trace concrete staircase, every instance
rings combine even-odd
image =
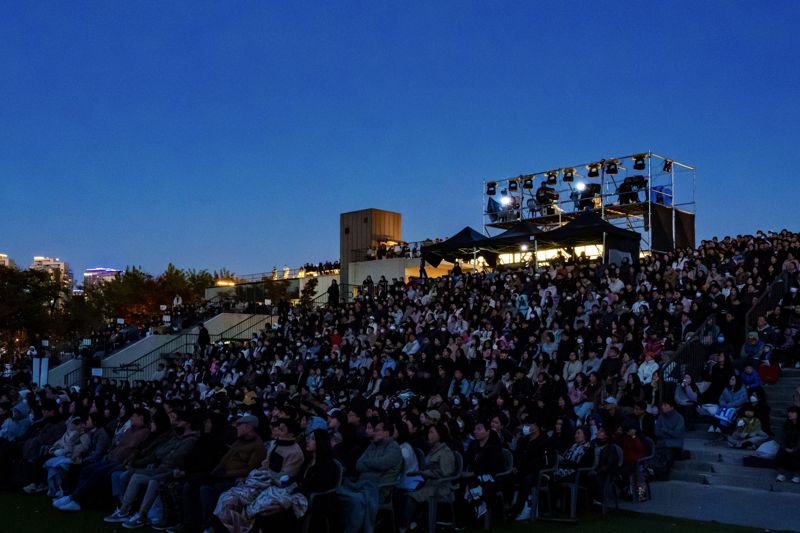
[[[754,452],[730,448],[725,440],[721,440],[719,434],[706,432],[707,426],[698,425],[698,429],[687,434],[683,448],[692,454],[689,460],[675,462],[670,473],[670,481],[651,483],[652,499],[643,503],[621,502],[620,507],[635,512],[679,517],[761,528],[767,530],[800,531],[797,511],[800,507],[800,484],[775,482],[776,472],[773,468],[745,467],[742,460]],[[765,386],[772,412],[772,428],[780,437],[787,407],[791,404],[792,393],[800,382],[800,370],[786,368],[778,384]]]
[[[776,492],[787,492],[800,495],[800,485],[787,482],[779,483],[775,481],[776,472],[772,469],[743,466],[743,458],[753,454],[751,450],[731,449],[724,440],[720,440],[719,434],[706,433],[705,427],[688,434],[683,448],[691,453],[691,460],[675,462],[669,479],[715,486],[735,487]],[[766,385],[765,388],[771,408],[771,425],[780,440],[787,408],[791,404],[793,391],[800,383],[800,369],[786,369],[778,383],[774,385]]]

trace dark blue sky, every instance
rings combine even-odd
[[[7,2],[0,10],[0,248],[25,266],[36,253],[69,259],[75,268],[137,264],[155,273],[171,261],[180,266],[252,272],[338,257],[338,213],[373,206],[403,212],[405,239],[450,235],[466,224],[481,225],[481,181],[649,149],[698,166],[698,237],[800,225],[797,170],[800,166],[799,39],[800,1],[778,2],[370,2]]]

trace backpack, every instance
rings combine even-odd
[[[781,367],[776,364],[763,364],[759,366],[758,370],[761,380],[763,384],[776,384],[781,374]]]

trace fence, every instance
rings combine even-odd
[[[343,284],[339,284],[339,303],[352,303],[360,296],[361,286],[357,285]],[[324,291],[312,300],[312,307],[317,308],[327,306],[328,302],[328,294]]]
[[[797,273],[793,274],[783,271],[764,292],[748,311],[745,316],[745,335],[756,328],[756,323],[759,316],[766,316],[767,312],[773,309],[788,292],[791,286],[796,286],[799,284],[800,274]]]
[[[199,334],[193,333],[185,333],[161,345],[129,363],[115,367],[103,367],[102,372],[104,378],[130,380],[135,377],[139,379],[148,379],[157,370],[158,364],[164,360],[165,356],[178,353],[193,353],[198,342]],[[249,333],[261,325],[271,324],[274,320],[273,316],[266,318],[262,315],[250,315],[219,334],[211,335],[210,339],[212,343],[222,340],[245,340],[249,338]]]
[[[719,329],[717,325],[717,315],[712,314],[694,332],[689,334],[684,342],[677,349],[665,367],[670,369],[669,375],[679,381],[687,371],[697,380],[705,367],[709,350],[716,340]]]

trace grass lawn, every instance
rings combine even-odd
[[[534,531],[538,533],[549,533],[590,531],[594,533],[644,532],[649,533],[752,533],[764,531],[760,529],[732,526],[709,522],[702,522],[651,515],[646,515],[617,511],[604,516],[592,513],[583,513],[579,524],[569,524],[545,522],[500,525],[491,530],[501,533],[520,533]],[[21,492],[2,491],[0,495],[0,531],[7,531],[17,533],[40,533],[57,532],[62,533],[115,532],[129,531],[118,525],[105,524],[102,520],[105,513],[99,511],[89,510],[78,513],[62,513],[52,508],[49,499],[42,495],[28,495]],[[148,528],[141,528],[142,532],[153,531]]]

